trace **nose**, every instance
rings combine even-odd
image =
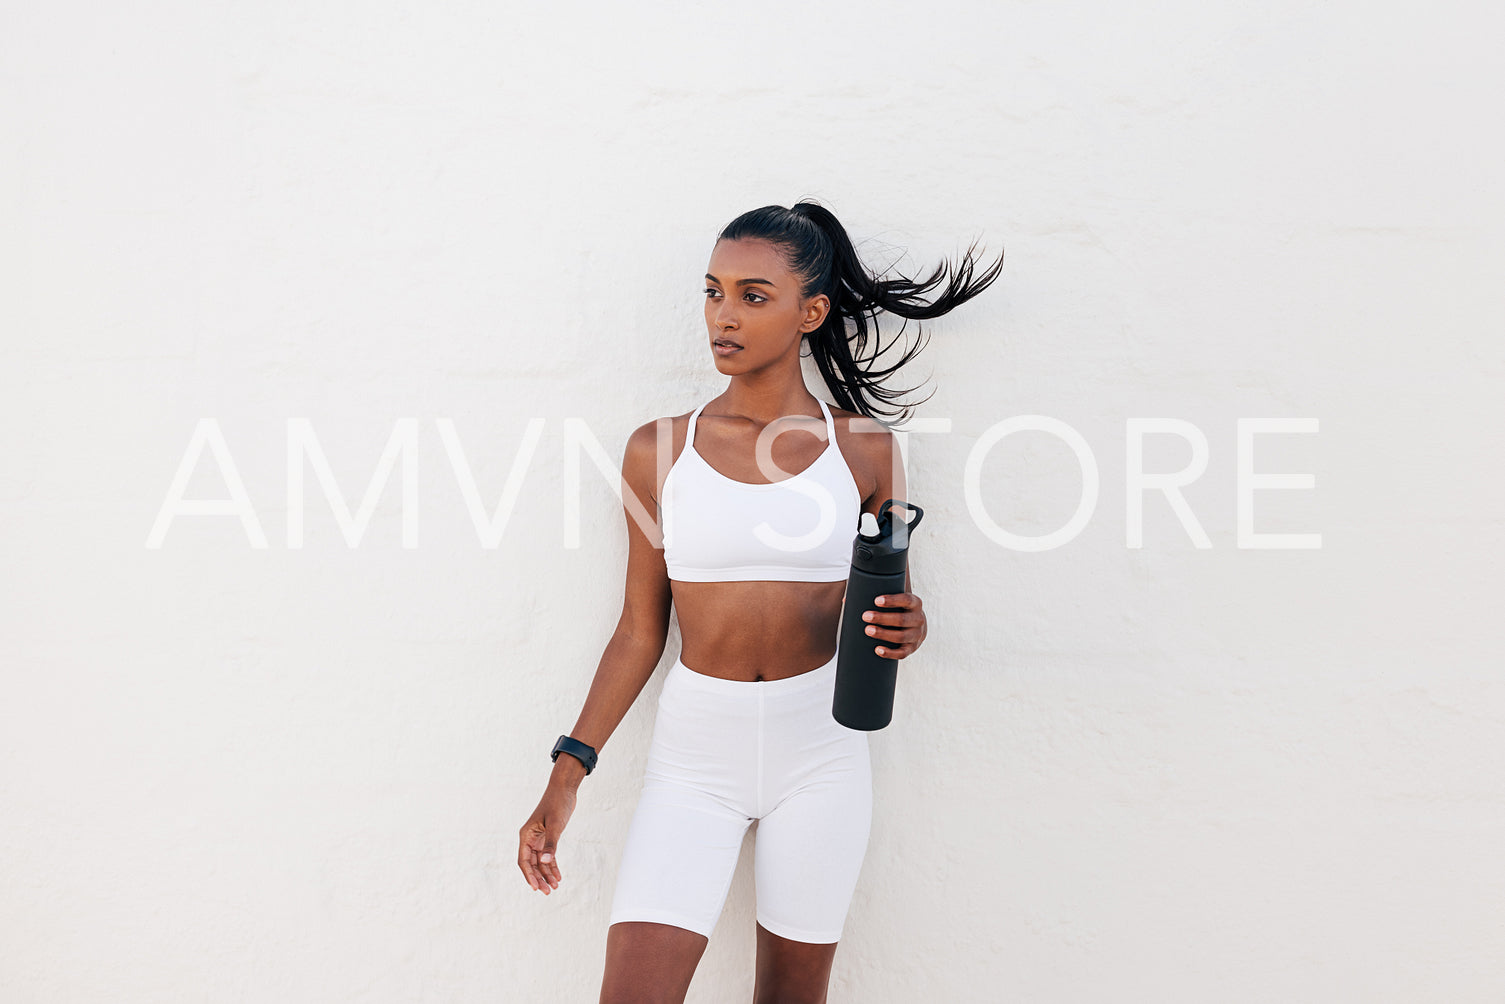
[[[716,303],[713,313],[713,321],[718,329],[725,330],[734,329],[737,325],[737,319],[735,305],[727,298],[720,298]]]

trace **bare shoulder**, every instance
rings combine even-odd
[[[684,438],[690,411],[677,416],[664,416],[652,419],[636,427],[629,436],[624,452],[623,475],[641,493],[645,492],[656,500],[659,496],[663,477],[676,457]]]
[[[828,405],[837,429],[838,444],[844,452],[855,457],[860,456],[887,464],[897,446],[897,438],[894,433],[875,420],[860,413]]]
[[[866,500],[891,482],[895,457],[900,454],[896,435],[876,420],[857,412],[829,406],[836,427],[838,445],[853,471],[854,478]]]
[[[651,451],[656,448],[660,434],[676,443],[683,437],[688,424],[688,420],[692,412],[688,411],[678,415],[658,417],[647,421],[635,428],[629,436],[628,448],[640,450],[646,448]]]

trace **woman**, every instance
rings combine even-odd
[[[824,1001],[834,954],[868,842],[872,807],[867,734],[838,724],[831,713],[839,619],[859,515],[907,493],[895,436],[874,419],[870,398],[893,399],[878,382],[913,357],[919,345],[888,368],[858,368],[848,341],[866,347],[868,315],[880,309],[907,318],[936,318],[979,293],[997,277],[1002,258],[974,281],[971,251],[932,303],[918,298],[947,276],[944,263],[926,282],[870,277],[834,215],[808,200],[791,208],[768,206],[739,216],[719,234],[706,275],[705,317],[715,365],[730,381],[723,394],[668,422],[659,448],[660,420],[640,425],[629,438],[622,467],[630,542],[624,608],[572,732],[560,738],[547,791],[521,832],[518,865],[532,888],[547,894],[562,881],[555,847],[575,805],[577,787],[657,666],[665,648],[671,604],[678,614],[683,644],[661,691],[645,779],[618,870],[600,1001],[682,1001],[723,906],[746,829],[756,820],[757,949],[754,1002]],[[901,660],[916,651],[927,633],[923,605],[905,584],[906,592],[879,597],[867,630],[880,656]],[[801,374],[800,347],[806,339],[838,410],[808,394]],[[646,511],[660,513],[646,528],[633,517],[627,490]]]

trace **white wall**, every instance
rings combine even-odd
[[[895,722],[872,738],[878,796],[872,842],[833,977],[831,1001],[1497,1001],[1505,991],[1505,761],[1499,618],[1502,197],[1493,32],[1451,5],[1182,4],[572,5],[53,4],[10,11],[0,41],[4,192],[0,372],[4,697],[0,704],[0,997],[7,1001],[595,1001],[617,858],[636,796],[665,661],[607,747],[560,847],[564,884],[548,898],[529,889],[514,865],[517,831],[543,791],[551,742],[572,725],[620,608],[626,531],[611,481],[582,463],[579,547],[566,546],[566,422],[578,417],[614,463],[637,423],[688,410],[724,387],[704,347],[698,276],[717,229],[746,208],[816,196],[841,216],[875,263],[906,249],[917,270],[979,238],[1008,261],[995,289],[944,320],[904,380],[952,430],[910,440],[911,496],[928,509],[913,563],[932,633],[902,671]],[[988,538],[963,493],[967,456],[998,422],[1028,413],[1066,421],[1092,448],[1101,494],[1081,535],[1047,552],[1012,551]],[[415,419],[419,546],[405,550],[397,468],[352,550],[310,471],[304,546],[288,547],[287,427],[307,418],[352,509],[400,419]],[[977,481],[991,519],[1017,534],[1042,535],[1070,518],[1083,478],[1060,440],[1035,431],[996,444]],[[1183,492],[1212,547],[1200,549],[1160,493],[1145,496],[1143,548],[1126,546],[1126,425],[1133,418],[1177,418],[1206,434],[1207,471]],[[215,418],[268,545],[230,516],[181,516],[156,550],[145,545],[195,427]],[[1317,434],[1256,436],[1253,470],[1314,477],[1310,490],[1254,492],[1255,531],[1322,534],[1315,551],[1238,547],[1238,420],[1315,418]],[[750,841],[689,999],[702,1004],[750,998],[753,920]],[[438,429],[450,419],[489,512],[534,420],[544,423],[499,548],[479,544]],[[1193,456],[1184,440],[1151,435],[1144,466],[1174,473]],[[226,498],[220,467],[205,453],[188,496]]]

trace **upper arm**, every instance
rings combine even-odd
[[[873,492],[862,502],[862,512],[871,513],[876,517],[883,503],[890,499],[907,504],[907,487],[902,454],[899,447],[898,437],[891,431],[885,430],[865,434],[862,438],[868,445],[869,470],[874,474],[875,484]],[[906,563],[905,592],[911,591],[908,567]],[[901,520],[901,516],[891,515],[890,519]],[[892,514],[895,507],[889,507]]]
[[[868,446],[869,469],[875,480],[874,490],[863,502],[861,511],[872,513],[876,517],[883,502],[891,498],[905,502],[906,482],[902,456],[896,434],[886,429],[881,431],[865,434],[862,439]]]
[[[629,543],[621,625],[630,635],[662,646],[667,637],[672,597],[662,547],[662,530],[659,520],[657,497],[659,464],[657,422],[652,420],[634,430],[626,444],[622,468],[622,499]]]

